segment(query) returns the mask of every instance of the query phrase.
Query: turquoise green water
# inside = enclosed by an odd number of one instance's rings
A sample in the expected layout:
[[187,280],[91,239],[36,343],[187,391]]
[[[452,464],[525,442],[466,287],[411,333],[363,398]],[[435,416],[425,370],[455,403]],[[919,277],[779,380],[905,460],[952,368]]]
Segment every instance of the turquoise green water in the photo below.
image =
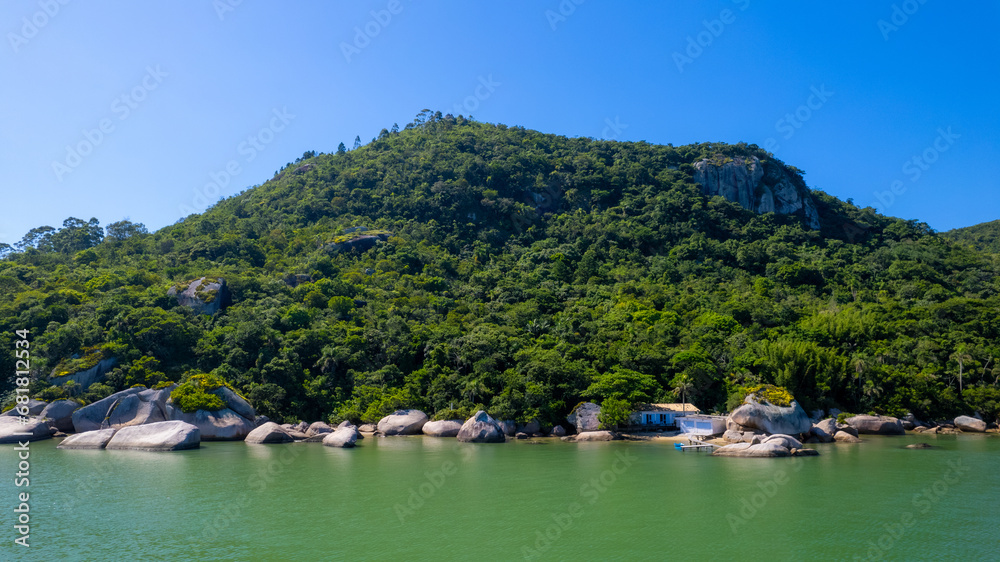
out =
[[[31,548],[14,546],[15,466],[13,447],[4,446],[0,467],[4,541],[0,558],[32,560],[408,560],[412,559],[561,560],[634,559],[854,560],[873,556],[895,560],[1000,560],[1000,438],[989,436],[917,436],[897,438],[870,438],[862,445],[816,445],[822,456],[802,459],[732,459],[677,451],[665,443],[529,443],[522,440],[499,445],[475,445],[422,437],[367,438],[351,451],[312,444],[249,446],[243,443],[205,443],[200,450],[175,453],[57,450],[53,440],[31,444]],[[901,446],[918,441],[933,442],[940,450],[907,450]]]

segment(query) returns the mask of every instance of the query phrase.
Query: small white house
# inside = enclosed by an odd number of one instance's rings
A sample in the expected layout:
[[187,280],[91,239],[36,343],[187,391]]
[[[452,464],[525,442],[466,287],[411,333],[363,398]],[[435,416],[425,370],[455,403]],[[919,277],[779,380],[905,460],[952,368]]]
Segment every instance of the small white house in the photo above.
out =
[[681,417],[678,423],[681,432],[688,435],[697,436],[707,436],[720,434],[725,432],[726,428],[726,418],[722,416],[696,415]]
[[629,421],[631,425],[635,427],[655,429],[673,428],[678,426],[678,420],[690,415],[699,414],[700,410],[690,403],[664,403],[660,404],[640,404],[630,417]]

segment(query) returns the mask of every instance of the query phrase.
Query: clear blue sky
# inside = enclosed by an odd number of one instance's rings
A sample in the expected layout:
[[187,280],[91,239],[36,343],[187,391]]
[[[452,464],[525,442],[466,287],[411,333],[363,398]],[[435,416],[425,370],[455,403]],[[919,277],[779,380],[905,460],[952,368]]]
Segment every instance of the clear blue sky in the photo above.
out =
[[225,0],[87,3],[77,0],[25,0],[0,3],[4,42],[0,49],[0,163],[3,204],[0,241],[14,243],[35,225],[60,226],[65,217],[98,218],[103,225],[127,217],[155,229],[170,224],[205,202],[261,182],[307,150],[332,152],[340,141],[351,147],[356,134],[365,142],[395,122],[403,126],[422,108],[469,114],[479,119],[567,135],[679,144],[704,141],[749,142],[769,147],[784,161],[804,170],[810,186],[896,216],[918,219],[941,231],[1000,218],[1000,120],[997,109],[1000,44],[996,38],[997,4],[907,0],[840,3],[766,3],[759,0],[643,3],[554,0],[538,2],[277,2]]

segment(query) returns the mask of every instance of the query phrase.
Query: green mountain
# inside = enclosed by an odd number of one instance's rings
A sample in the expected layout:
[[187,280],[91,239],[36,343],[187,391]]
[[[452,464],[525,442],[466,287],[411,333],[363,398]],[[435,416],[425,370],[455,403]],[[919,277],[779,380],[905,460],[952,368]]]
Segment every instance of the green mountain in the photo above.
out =
[[961,244],[970,246],[984,252],[1000,254],[1000,220],[996,220],[967,227],[956,229],[942,233],[943,236]]
[[[33,391],[51,399],[67,392],[87,401],[132,385],[184,380],[202,372],[222,377],[270,418],[372,421],[400,406],[421,408],[440,417],[462,416],[482,406],[498,418],[561,420],[580,400],[677,401],[681,390],[703,410],[727,409],[749,385],[771,383],[788,388],[805,407],[936,417],[976,411],[997,416],[1000,372],[1000,260],[952,242],[921,223],[886,217],[807,188],[801,172],[754,145],[709,143],[677,147],[558,136],[425,112],[402,130],[384,131],[368,145],[334,154],[307,153],[266,182],[155,233],[125,220],[103,228],[94,220],[67,219],[62,228],[37,227],[0,261],[0,350],[6,365],[14,365],[13,330],[30,329]],[[85,370],[112,356],[117,361],[103,382],[85,388],[52,386],[49,378]]]

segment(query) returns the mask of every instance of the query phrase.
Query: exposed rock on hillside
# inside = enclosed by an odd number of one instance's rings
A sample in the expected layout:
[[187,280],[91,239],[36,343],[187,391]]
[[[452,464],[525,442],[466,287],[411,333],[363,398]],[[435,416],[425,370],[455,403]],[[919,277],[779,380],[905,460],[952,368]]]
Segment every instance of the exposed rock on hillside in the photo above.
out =
[[762,162],[755,156],[749,158],[716,156],[712,159],[704,159],[694,164],[694,181],[701,185],[703,194],[710,196],[719,195],[757,213],[775,212],[781,214],[795,214],[802,217],[811,229],[820,229],[819,216],[814,201],[801,178],[776,163]]
[[166,294],[176,298],[179,305],[190,307],[199,313],[211,315],[232,303],[232,297],[225,280],[226,279],[203,277],[192,281],[186,286],[179,287],[175,286],[170,288]]

